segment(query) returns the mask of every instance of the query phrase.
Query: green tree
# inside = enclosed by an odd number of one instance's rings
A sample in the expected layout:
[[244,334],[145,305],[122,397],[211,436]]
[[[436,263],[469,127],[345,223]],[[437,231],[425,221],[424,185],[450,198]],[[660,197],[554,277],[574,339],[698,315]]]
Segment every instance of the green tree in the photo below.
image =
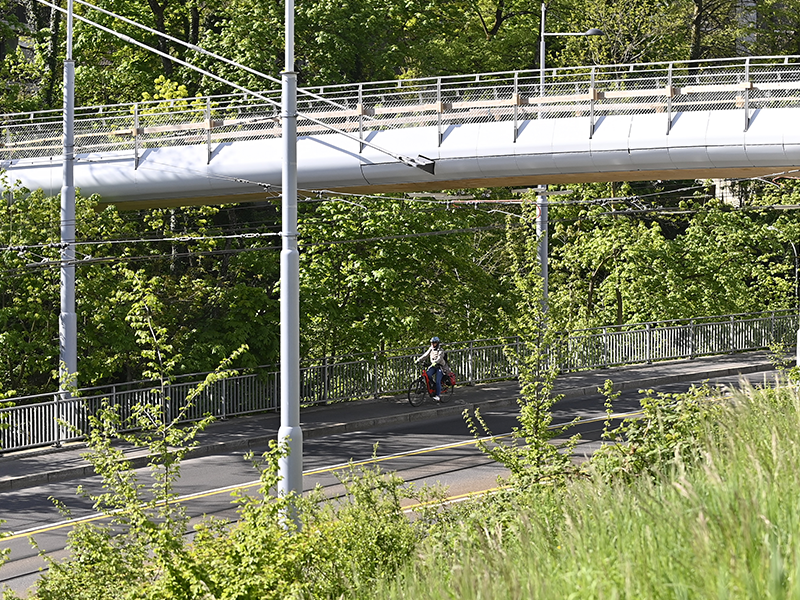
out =
[[784,54],[795,55],[800,54],[800,39],[796,33],[800,28],[800,14],[797,0],[760,0],[755,3],[755,12],[745,21],[747,36],[744,43],[748,51],[756,56],[763,55]]
[[690,46],[688,59],[693,60],[733,56],[741,46],[746,16],[743,9],[749,5],[738,0],[692,0],[690,19]]
[[[673,216],[656,207],[651,214],[627,213],[622,205],[616,212],[594,204],[551,207],[554,223],[551,239],[551,307],[555,318],[566,327],[577,327],[747,312],[789,307],[793,301],[793,260],[786,254],[792,250],[786,241],[796,229],[796,219],[786,213],[778,221],[767,211],[737,210],[713,201],[699,200],[684,204],[685,215]],[[599,186],[584,186],[585,199],[614,196],[610,189]]]
[[383,200],[328,201],[304,211],[300,217],[301,251],[301,327],[305,351],[313,356],[354,351],[372,351],[385,346],[407,345],[428,338],[434,332],[446,339],[454,340],[496,334],[501,329],[496,310],[507,301],[500,278],[504,264],[497,245],[502,229],[494,230],[497,217],[465,207],[449,208],[442,202],[417,202],[387,197]]
[[[242,209],[197,208],[156,210],[143,213],[121,213],[111,206],[100,207],[96,199],[77,197],[77,226],[76,311],[78,316],[79,386],[141,379],[143,371],[139,346],[127,323],[140,293],[141,283],[146,283],[152,295],[152,311],[166,328],[182,360],[179,372],[207,371],[244,343],[252,348],[241,357],[240,367],[273,363],[277,358],[278,302],[272,291],[278,276],[278,254],[269,237],[258,237],[258,232],[269,231],[276,211],[270,204]],[[4,274],[0,282],[0,387],[4,392],[31,393],[52,389],[58,361],[59,267],[59,198],[46,198],[39,192],[26,196],[20,192],[12,203],[0,204],[0,261]],[[266,224],[251,225],[247,222],[267,218]],[[233,235],[221,235],[225,229],[233,227]],[[249,231],[257,237],[240,237]]]
[[511,258],[508,278],[513,286],[514,306],[503,314],[509,332],[517,337],[517,344],[506,352],[518,367],[520,386],[518,425],[512,429],[512,443],[498,443],[493,439],[485,439],[493,435],[477,409],[473,416],[465,409],[464,416],[468,427],[475,437],[480,450],[509,469],[511,483],[518,489],[529,489],[545,483],[559,488],[578,475],[579,471],[572,459],[573,450],[581,436],[575,435],[557,443],[556,438],[564,436],[571,424],[563,427],[553,427],[552,407],[560,398],[552,392],[557,370],[556,361],[548,361],[549,350],[557,348],[558,333],[546,306],[538,254],[541,238],[536,235],[535,224],[537,209],[535,202],[524,202],[521,208],[522,227],[509,227],[507,234],[507,251]]
[[594,37],[558,37],[548,38],[548,64],[556,66],[574,66],[592,64],[623,64],[656,62],[687,59],[688,47],[686,32],[684,3],[678,2],[661,2],[657,0],[623,0],[611,3],[600,0],[590,0],[579,4],[569,2],[557,4],[548,12],[548,31],[581,32],[593,27],[601,29],[605,35]]

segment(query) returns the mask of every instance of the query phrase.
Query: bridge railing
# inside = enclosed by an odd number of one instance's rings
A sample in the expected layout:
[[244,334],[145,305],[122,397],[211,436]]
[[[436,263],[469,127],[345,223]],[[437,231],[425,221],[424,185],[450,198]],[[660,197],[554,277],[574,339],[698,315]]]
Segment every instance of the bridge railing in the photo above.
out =
[[[800,56],[780,56],[621,65],[605,65],[546,69],[543,88],[538,70],[532,70],[349,84],[307,88],[316,95],[298,94],[298,135],[330,134],[328,126],[366,138],[370,131],[408,127],[437,126],[441,138],[449,125],[501,121],[514,123],[508,134],[516,136],[521,121],[545,118],[587,118],[589,137],[603,115],[663,114],[667,134],[677,112],[705,110],[739,110],[741,114],[745,132],[755,109],[800,106]],[[250,139],[262,139],[282,135],[279,113],[280,90],[273,89],[260,92],[262,98],[242,93],[216,96],[75,108],[75,153],[120,152],[131,154],[137,167],[142,150],[155,146],[207,145],[209,163],[217,144]],[[61,155],[62,111],[49,111],[0,115],[0,161]]]
[[[87,430],[89,416],[96,412],[104,400],[117,407],[124,422],[128,422],[137,404],[157,404],[168,420],[181,415],[184,421],[197,420],[208,414],[223,418],[279,409],[280,399],[280,372],[276,366],[254,369],[214,383],[205,388],[187,409],[187,397],[206,374],[181,378],[162,387],[160,382],[147,381],[78,390],[76,397],[65,399],[57,392],[11,399],[17,405],[0,411],[0,449],[13,450],[58,444],[79,438],[77,431]],[[564,334],[549,350],[546,360],[562,372],[587,370],[605,367],[764,349],[776,344],[793,345],[798,325],[798,315],[790,310],[775,312],[592,328]],[[328,357],[301,365],[301,401],[305,406],[404,393],[416,372],[415,359],[425,351],[425,345],[388,351],[338,357]],[[511,337],[446,343],[449,360],[461,383],[467,385],[513,378],[519,375],[518,357],[529,350],[522,339]],[[72,426],[66,428],[59,420]]]

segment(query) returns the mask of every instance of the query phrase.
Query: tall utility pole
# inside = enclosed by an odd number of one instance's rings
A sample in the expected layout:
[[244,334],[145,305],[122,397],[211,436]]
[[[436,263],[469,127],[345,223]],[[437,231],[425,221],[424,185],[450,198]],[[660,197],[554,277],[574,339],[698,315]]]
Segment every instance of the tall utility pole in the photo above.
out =
[[[538,189],[537,234],[540,238],[538,253],[543,281],[543,311],[547,313],[548,303],[548,194],[546,185],[540,185]],[[545,95],[546,38],[547,36],[590,36],[605,35],[601,29],[591,28],[584,32],[554,32],[550,33],[546,31],[546,21],[547,7],[544,1],[541,5],[540,36],[539,52],[540,56],[540,97]],[[544,105],[540,102],[539,119],[544,118]]]
[[59,375],[61,398],[65,399],[69,395],[68,388],[76,385],[75,377],[77,373],[77,321],[75,309],[75,233],[76,225],[75,192],[73,172],[74,162],[74,63],[72,53],[73,15],[73,0],[68,0],[67,21],[66,56],[64,63],[63,74],[63,180],[61,191],[60,226],[61,242],[60,291],[60,307],[59,326],[60,356]]
[[542,309],[545,314],[548,309],[548,291],[549,287],[548,274],[548,254],[549,250],[548,231],[548,194],[546,185],[541,185],[537,187],[538,200],[536,224],[536,232],[539,239],[538,252],[538,256],[543,287],[542,292]]
[[[282,177],[282,247],[280,265],[281,424],[278,434],[278,442],[288,444],[290,453],[287,457],[280,459],[278,493],[286,495],[292,493],[301,494],[303,490],[302,475],[303,444],[300,423],[299,312],[299,258],[297,238],[297,84],[294,69],[294,0],[286,0],[285,11],[285,70],[282,74],[282,130],[283,152]],[[297,515],[293,515],[294,521],[298,522]]]

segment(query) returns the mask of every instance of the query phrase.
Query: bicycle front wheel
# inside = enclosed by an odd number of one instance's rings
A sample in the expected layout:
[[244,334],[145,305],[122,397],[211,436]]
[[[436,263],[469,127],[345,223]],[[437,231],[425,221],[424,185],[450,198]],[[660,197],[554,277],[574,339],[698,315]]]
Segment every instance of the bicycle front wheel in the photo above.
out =
[[408,400],[411,405],[416,407],[422,404],[428,394],[427,387],[424,378],[420,377],[412,383],[408,391]]

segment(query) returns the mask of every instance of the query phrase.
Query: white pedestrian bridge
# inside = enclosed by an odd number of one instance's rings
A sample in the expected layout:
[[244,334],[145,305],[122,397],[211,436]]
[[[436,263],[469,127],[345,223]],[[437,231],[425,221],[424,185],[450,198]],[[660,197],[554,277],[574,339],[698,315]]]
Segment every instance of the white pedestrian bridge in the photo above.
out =
[[[605,181],[753,177],[784,172],[800,166],[800,56],[778,56],[680,62],[547,69],[542,83],[539,70],[377,82],[300,89],[298,101],[298,187],[304,191],[329,190],[363,193]],[[264,198],[264,185],[281,190],[280,90],[274,88],[254,96],[243,94],[77,108],[75,124],[75,183],[84,195],[99,193],[104,201],[131,207],[234,202]],[[0,161],[10,183],[58,195],[62,178],[62,111],[2,115]]]

